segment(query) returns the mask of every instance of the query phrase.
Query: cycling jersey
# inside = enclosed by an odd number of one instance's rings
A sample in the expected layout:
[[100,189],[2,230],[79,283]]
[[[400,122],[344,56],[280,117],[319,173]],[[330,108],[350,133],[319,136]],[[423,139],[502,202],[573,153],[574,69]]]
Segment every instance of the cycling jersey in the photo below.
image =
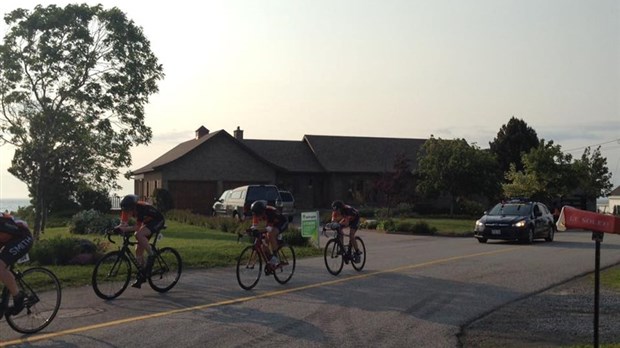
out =
[[27,224],[23,221],[14,219],[14,217],[8,214],[2,213],[0,215],[0,260],[4,261],[6,265],[11,265],[28,252],[33,243],[33,239]]
[[357,229],[359,224],[360,219],[359,212],[354,208],[348,205],[344,205],[344,208],[340,210],[336,210],[332,212],[332,221],[336,221],[343,225],[343,226],[347,226],[351,228]]
[[265,221],[267,227],[274,227],[278,228],[279,232],[283,232],[288,226],[288,220],[285,216],[278,212],[277,208],[270,206],[266,206],[263,214],[259,216],[255,214],[253,216],[252,225],[257,226],[261,221]]
[[143,201],[138,201],[134,210],[132,211],[121,211],[121,223],[127,224],[131,217],[136,217],[136,229],[137,231],[141,229],[144,224],[147,227],[154,233],[159,231],[163,227],[164,223],[164,217],[162,213],[153,206]]

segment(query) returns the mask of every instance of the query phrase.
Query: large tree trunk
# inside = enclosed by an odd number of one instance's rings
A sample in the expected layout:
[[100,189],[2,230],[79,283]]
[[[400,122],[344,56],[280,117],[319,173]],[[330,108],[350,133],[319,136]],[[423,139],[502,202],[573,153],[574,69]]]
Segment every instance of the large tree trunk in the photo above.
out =
[[35,240],[39,240],[39,237],[41,232],[43,228],[43,219],[44,201],[42,197],[41,196],[37,196],[36,198],[35,196],[35,218],[33,232],[33,236]]
[[40,235],[43,231],[45,227],[46,218],[47,214],[47,201],[46,182],[44,179],[46,175],[43,169],[44,163],[39,163],[39,173],[38,182],[36,183],[35,210],[35,216],[33,236],[35,240],[39,240]]

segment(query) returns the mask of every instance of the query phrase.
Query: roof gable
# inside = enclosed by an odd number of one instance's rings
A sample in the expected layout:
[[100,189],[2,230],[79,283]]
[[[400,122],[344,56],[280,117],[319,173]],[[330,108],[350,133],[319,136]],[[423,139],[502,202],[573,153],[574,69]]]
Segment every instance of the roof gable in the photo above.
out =
[[609,193],[608,197],[615,196],[620,196],[620,186],[617,187]]

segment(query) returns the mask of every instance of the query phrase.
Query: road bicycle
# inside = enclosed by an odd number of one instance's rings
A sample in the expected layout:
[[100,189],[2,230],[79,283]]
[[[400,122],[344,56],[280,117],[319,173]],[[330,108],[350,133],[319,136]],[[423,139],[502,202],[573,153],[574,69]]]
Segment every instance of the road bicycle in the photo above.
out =
[[[146,274],[146,279],[152,289],[158,292],[167,292],[177,284],[182,272],[182,261],[178,252],[171,247],[157,248],[156,244],[163,236],[160,230],[153,235],[153,241],[151,245],[154,254],[152,262],[147,262],[147,267],[141,267],[133,253],[131,247],[136,245],[137,241],[130,241],[132,234],[128,233],[122,233],[123,242],[119,250],[113,251],[106,254],[97,262],[92,275],[92,287],[97,296],[106,300],[111,300],[121,295],[127,287],[133,276],[137,276],[139,271]],[[112,243],[116,243],[112,240],[113,230],[106,233],[107,239]]]
[[[263,247],[267,245],[266,232],[249,229],[245,231],[253,240],[252,244],[243,249],[238,258],[236,270],[237,279],[240,286],[246,290],[250,290],[256,286],[263,272],[263,264],[265,264],[264,271],[267,276],[273,274],[276,281],[281,284],[287,283],[292,277],[295,271],[296,261],[294,249],[282,240],[278,240],[279,245],[276,252],[280,263],[276,265],[272,265],[264,251]],[[238,241],[240,239],[242,235],[238,235]]]
[[[11,296],[6,286],[3,288],[0,303],[0,319],[5,316],[7,322],[11,328],[20,333],[29,334],[35,333],[40,331],[49,325],[55,317],[59,309],[62,297],[61,292],[61,285],[54,273],[47,269],[42,267],[32,267],[21,271],[16,266],[12,265],[8,268],[15,278],[19,289],[25,292],[24,307],[22,311],[15,315],[9,314],[9,300]],[[24,262],[28,260],[27,256],[17,262]]]
[[343,227],[338,223],[330,223],[323,226],[322,230],[322,234],[329,237],[328,235],[327,228],[335,232],[328,241],[325,246],[324,253],[324,259],[327,270],[333,275],[337,275],[342,271],[344,263],[351,264],[356,271],[360,271],[364,268],[366,261],[366,250],[364,242],[359,236],[355,236],[359,250],[361,253],[357,261],[355,256],[352,252],[352,246],[350,242],[345,248],[342,241],[344,236],[350,237],[343,232]]

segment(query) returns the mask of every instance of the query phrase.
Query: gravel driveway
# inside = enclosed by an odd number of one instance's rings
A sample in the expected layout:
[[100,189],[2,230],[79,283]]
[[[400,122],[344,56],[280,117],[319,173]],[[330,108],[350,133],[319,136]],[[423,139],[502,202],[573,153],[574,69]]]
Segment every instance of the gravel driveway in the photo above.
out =
[[[460,340],[463,347],[551,347],[593,344],[594,308],[594,276],[590,274],[570,281],[519,301],[507,305],[475,321],[464,328]],[[620,344],[620,292],[601,287],[600,303],[599,344]]]

